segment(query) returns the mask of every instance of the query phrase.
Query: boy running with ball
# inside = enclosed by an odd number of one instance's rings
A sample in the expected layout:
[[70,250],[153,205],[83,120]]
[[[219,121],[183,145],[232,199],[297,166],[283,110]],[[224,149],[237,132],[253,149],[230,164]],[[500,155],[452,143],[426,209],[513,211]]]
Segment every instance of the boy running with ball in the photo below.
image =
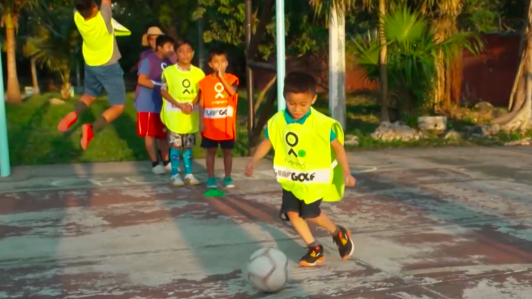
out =
[[[161,120],[167,129],[167,133],[170,150],[170,159],[172,176],[171,181],[174,186],[183,186],[184,184],[195,185],[199,184],[199,182],[192,173],[192,148],[195,144],[195,136],[199,131],[199,117],[198,110],[193,103],[197,96],[198,92],[198,82],[205,77],[204,72],[191,64],[194,53],[192,45],[189,41],[182,40],[176,42],[175,46],[177,57],[177,64],[168,67],[163,71],[161,81],[161,94],[164,100],[161,112]],[[179,177],[178,170],[181,153],[183,156],[183,161],[185,174],[184,181]]]
[[311,75],[301,72],[291,72],[286,76],[284,84],[284,93],[287,109],[280,111],[269,120],[265,132],[265,138],[259,145],[251,161],[246,167],[246,175],[251,177],[255,164],[261,159],[273,148],[275,152],[273,164],[277,180],[283,188],[280,215],[288,218],[307,246],[307,252],[300,260],[300,266],[312,267],[324,261],[324,248],[314,238],[306,221],[314,223],[329,231],[338,248],[340,256],[344,259],[350,258],[354,250],[354,244],[349,231],[343,227],[335,224],[320,210],[321,201],[339,201],[343,196],[345,186],[355,186],[355,180],[350,172],[346,154],[343,144],[344,138],[342,128],[338,122],[315,110],[311,107],[317,99],[316,89],[318,84]]

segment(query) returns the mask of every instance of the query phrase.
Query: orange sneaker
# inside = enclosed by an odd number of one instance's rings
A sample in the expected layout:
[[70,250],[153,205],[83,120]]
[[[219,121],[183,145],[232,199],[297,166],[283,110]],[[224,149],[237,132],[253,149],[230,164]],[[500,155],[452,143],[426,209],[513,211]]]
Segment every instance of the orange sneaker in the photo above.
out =
[[86,150],[90,142],[94,136],[91,125],[87,124],[83,124],[82,127],[81,146],[83,150]]
[[78,117],[77,113],[74,111],[69,113],[60,121],[60,122],[58,125],[58,130],[61,132],[65,132],[77,121]]
[[318,263],[322,263],[324,260],[324,249],[322,245],[319,245],[313,248],[307,248],[307,253],[300,259],[299,264],[300,266],[307,267],[313,267],[317,265]]

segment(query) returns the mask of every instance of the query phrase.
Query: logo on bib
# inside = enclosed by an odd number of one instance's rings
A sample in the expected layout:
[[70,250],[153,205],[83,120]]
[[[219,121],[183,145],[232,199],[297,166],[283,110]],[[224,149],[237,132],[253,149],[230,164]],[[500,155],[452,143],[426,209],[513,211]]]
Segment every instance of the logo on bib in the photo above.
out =
[[290,179],[291,180],[297,182],[306,182],[313,181],[315,178],[315,173],[300,173],[289,171],[281,170],[277,170],[277,176]]
[[206,108],[204,111],[204,118],[208,118],[212,119],[221,118],[232,117],[233,115],[233,111],[232,107],[228,107],[226,108]]
[[183,94],[189,94],[192,92],[188,89],[191,87],[191,83],[190,80],[186,79],[185,78],[182,82],[182,85],[184,89]]
[[297,152],[293,149],[298,145],[299,141],[299,137],[296,134],[292,132],[288,132],[285,137],[285,140],[287,144],[291,147],[288,153],[289,157],[291,155],[295,157],[295,158],[302,157],[302,158],[306,156],[306,151],[304,150],[300,150],[296,153]]
[[224,91],[224,87],[222,83],[219,82],[215,84],[214,89],[217,93],[215,97],[215,99],[222,98],[224,98],[224,96],[222,92]]

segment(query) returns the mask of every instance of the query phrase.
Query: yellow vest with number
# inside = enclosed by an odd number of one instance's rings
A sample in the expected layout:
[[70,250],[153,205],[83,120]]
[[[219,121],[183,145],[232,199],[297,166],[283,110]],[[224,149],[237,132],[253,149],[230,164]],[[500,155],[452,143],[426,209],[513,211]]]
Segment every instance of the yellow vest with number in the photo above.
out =
[[86,21],[77,11],[74,14],[74,21],[83,39],[82,51],[86,64],[90,66],[101,66],[106,64],[112,58],[114,43],[114,34],[110,34],[107,29],[105,22],[100,12],[98,12],[96,16]]
[[320,199],[324,201],[338,201],[342,199],[345,187],[342,168],[337,162],[335,154],[331,146],[330,135],[331,129],[335,133],[339,142],[343,145],[344,135],[341,126],[337,121],[311,108],[311,113],[304,124],[287,124],[284,115],[285,111],[280,111],[268,121],[268,132],[269,138],[275,151],[274,162],[274,170],[277,180],[284,189],[291,192],[299,199],[309,204]]
[[[176,64],[166,68],[162,74],[166,81],[168,93],[179,103],[192,103],[199,91],[198,82],[206,76],[201,69],[191,66],[190,71],[181,71]],[[163,104],[161,114],[161,120],[170,131],[180,134],[191,134],[199,132],[199,115],[198,106],[196,106],[191,114],[186,114],[167,100],[163,99]]]

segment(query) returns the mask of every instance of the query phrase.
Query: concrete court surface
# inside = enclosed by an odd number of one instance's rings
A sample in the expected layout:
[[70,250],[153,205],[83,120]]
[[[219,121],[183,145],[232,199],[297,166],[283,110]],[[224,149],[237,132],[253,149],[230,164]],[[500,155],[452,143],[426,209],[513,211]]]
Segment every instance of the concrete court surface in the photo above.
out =
[[[293,230],[277,219],[281,193],[268,163],[262,164],[253,180],[242,177],[245,160],[235,160],[235,178],[238,188],[219,198],[204,198],[204,187],[172,188],[167,178],[151,174],[147,163],[118,163],[29,167],[15,168],[13,177],[0,180],[0,298],[286,298],[317,298],[482,299],[532,299],[532,147],[506,147],[502,148],[454,148],[374,151],[350,153],[350,160],[358,185],[347,192],[343,202],[323,205],[324,209],[335,220],[352,230],[356,245],[355,255],[350,260],[341,261],[330,237],[324,231],[313,228],[326,248],[326,262],[318,268],[301,268],[291,263],[292,277],[285,290],[273,295],[257,293],[244,281],[242,270],[250,253],[262,246],[278,247],[295,263],[304,252],[302,242]],[[205,175],[198,159],[197,171],[204,180]]]

